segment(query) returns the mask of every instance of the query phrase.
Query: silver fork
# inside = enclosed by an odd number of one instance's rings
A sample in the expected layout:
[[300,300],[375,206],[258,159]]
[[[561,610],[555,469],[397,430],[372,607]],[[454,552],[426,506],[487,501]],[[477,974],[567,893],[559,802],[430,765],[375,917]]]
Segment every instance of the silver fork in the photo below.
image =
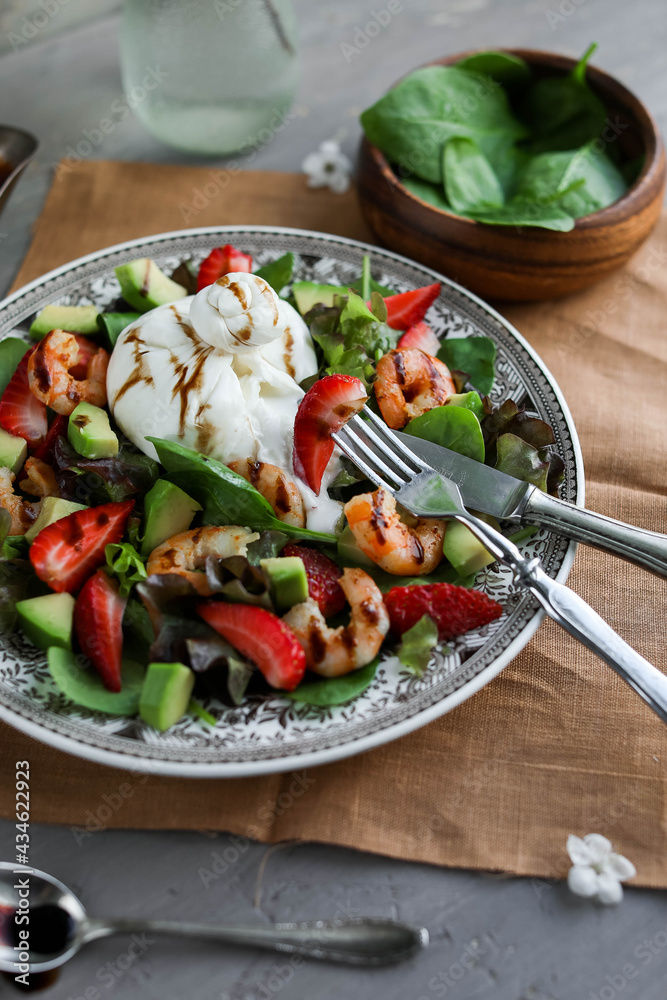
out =
[[607,663],[644,699],[663,721],[667,722],[667,677],[634,650],[574,591],[550,578],[544,571],[538,557],[526,558],[512,542],[494,528],[465,509],[458,486],[438,473],[406,447],[375,413],[364,406],[364,419],[358,414],[333,436],[337,445],[372,482],[390,492],[402,506],[414,516],[424,518],[452,518],[465,524],[497,560],[512,569],[515,583],[531,592],[554,620]]

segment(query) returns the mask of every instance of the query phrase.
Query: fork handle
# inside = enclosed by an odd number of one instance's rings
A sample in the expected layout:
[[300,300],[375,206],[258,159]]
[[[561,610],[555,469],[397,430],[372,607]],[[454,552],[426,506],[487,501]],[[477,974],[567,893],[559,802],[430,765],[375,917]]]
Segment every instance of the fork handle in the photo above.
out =
[[667,577],[667,535],[632,526],[548,495],[535,487],[530,495],[522,513],[522,520],[539,525],[566,537],[588,544],[630,561],[663,577]]
[[571,589],[549,577],[542,568],[538,558],[527,559],[515,545],[489,525],[473,516],[467,514],[456,518],[468,526],[471,530],[497,559],[512,569],[517,583],[532,592],[550,617],[607,663],[641,696],[663,721],[667,722],[667,677],[628,645],[589,605]]

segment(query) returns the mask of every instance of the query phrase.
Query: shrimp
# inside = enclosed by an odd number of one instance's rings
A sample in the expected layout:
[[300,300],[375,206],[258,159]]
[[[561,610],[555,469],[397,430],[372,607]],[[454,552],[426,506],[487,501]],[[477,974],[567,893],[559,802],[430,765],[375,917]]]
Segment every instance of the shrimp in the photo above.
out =
[[[30,388],[35,396],[60,414],[69,415],[82,400],[101,407],[107,403],[106,376],[109,359],[109,353],[101,347],[95,348],[87,342],[82,343],[75,335],[56,328],[42,339],[30,357],[28,365],[28,376]],[[85,378],[79,379],[74,376],[83,373],[75,369],[85,363]]]
[[401,429],[410,420],[437,406],[444,404],[448,397],[457,391],[449,369],[443,362],[419,349],[402,350],[392,350],[381,358],[376,366],[377,378],[375,385],[376,398],[384,419],[390,428]]
[[20,488],[25,492],[40,497],[57,497],[61,494],[55,474],[50,465],[35,457],[30,457],[25,461],[24,470],[26,478],[20,481]]
[[306,516],[303,501],[297,485],[287,472],[277,466],[249,459],[236,460],[228,463],[228,467],[252,484],[270,504],[277,518],[285,523],[298,527],[306,527]]
[[431,519],[417,519],[411,526],[401,520],[397,511],[395,498],[387,490],[379,489],[372,493],[356,495],[345,504],[344,511],[357,543],[366,556],[388,573],[409,576],[430,574],[443,559],[443,543],[445,532],[445,521]]
[[371,662],[377,654],[389,629],[389,616],[383,601],[382,593],[369,575],[359,568],[345,568],[339,583],[351,607],[351,619],[348,625],[335,628],[328,627],[316,601],[311,598],[291,608],[283,619],[292,629],[305,652],[308,668],[320,675],[327,677],[336,677],[346,674]]
[[8,511],[11,517],[9,535],[23,535],[36,519],[39,511],[39,503],[31,503],[14,493],[13,484],[15,477],[8,467],[0,467],[0,507]]
[[212,592],[204,571],[206,560],[209,556],[220,559],[235,555],[246,555],[247,545],[259,538],[259,534],[244,527],[234,525],[217,527],[213,526],[196,528],[174,535],[152,551],[147,562],[146,569],[149,576],[155,574],[175,574],[183,577],[190,582],[201,596],[210,596]]

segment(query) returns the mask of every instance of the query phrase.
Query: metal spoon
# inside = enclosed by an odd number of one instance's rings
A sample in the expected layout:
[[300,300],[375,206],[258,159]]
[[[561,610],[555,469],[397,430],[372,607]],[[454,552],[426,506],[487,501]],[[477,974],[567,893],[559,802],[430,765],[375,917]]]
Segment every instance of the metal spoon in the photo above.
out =
[[[0,866],[0,970],[17,974],[21,971],[16,963],[25,960],[30,972],[45,972],[64,964],[89,942],[116,934],[144,933],[177,936],[266,949],[359,966],[376,966],[396,963],[409,958],[428,945],[428,933],[426,929],[395,921],[377,918],[278,924],[269,927],[255,926],[205,925],[181,922],[118,919],[102,920],[90,918],[79,900],[62,882],[43,872],[1,861]],[[29,904],[30,923],[20,922],[20,913]],[[27,941],[18,936],[23,929],[28,933]]]
[[7,125],[0,125],[0,211],[1,211],[13,187],[21,173],[33,157],[38,147],[38,143],[34,136],[23,130]]

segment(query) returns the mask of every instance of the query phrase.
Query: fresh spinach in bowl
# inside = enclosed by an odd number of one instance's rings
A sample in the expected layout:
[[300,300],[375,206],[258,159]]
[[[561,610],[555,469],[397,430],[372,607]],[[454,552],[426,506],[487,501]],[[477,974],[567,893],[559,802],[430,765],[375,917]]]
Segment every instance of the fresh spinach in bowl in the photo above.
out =
[[530,66],[518,57],[490,51],[467,57],[454,66],[431,66],[416,70],[360,116],[367,138],[388,156],[407,189],[436,208],[491,225],[531,226],[560,231],[572,230],[575,220],[612,204],[624,194],[629,184],[616,147],[610,156],[601,137],[605,127],[606,109],[586,80],[586,67],[596,45],[592,44],[569,75],[534,79]]

